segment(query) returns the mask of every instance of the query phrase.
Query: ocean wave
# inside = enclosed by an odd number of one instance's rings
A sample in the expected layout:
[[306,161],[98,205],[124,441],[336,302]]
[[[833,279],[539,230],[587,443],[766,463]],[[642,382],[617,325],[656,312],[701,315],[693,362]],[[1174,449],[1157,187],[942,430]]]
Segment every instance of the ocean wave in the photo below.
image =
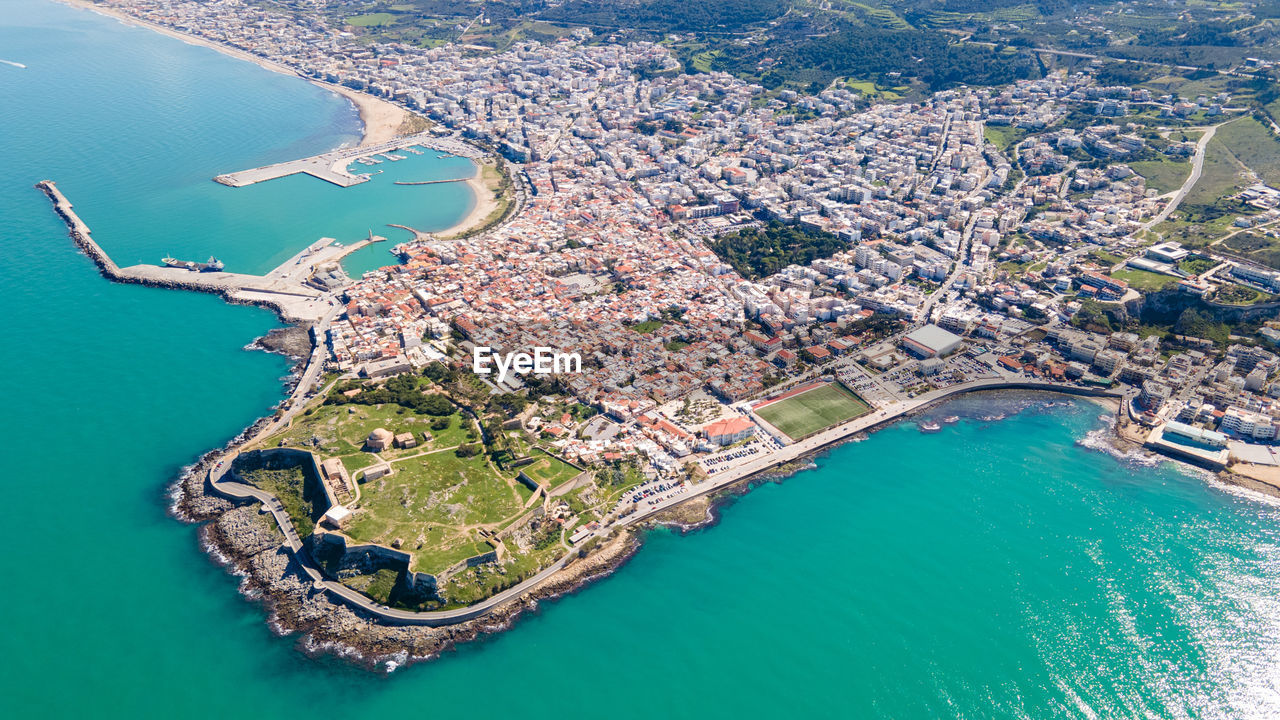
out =
[[[305,653],[314,657],[324,655],[333,655],[341,659],[353,660],[359,662],[370,660],[367,656],[351,645],[342,642],[325,640],[326,641],[317,640],[312,634],[308,633],[303,638],[300,644]],[[381,661],[380,657],[371,661],[375,665]]]
[[185,521],[189,521],[190,519],[182,508],[182,503],[186,492],[184,487],[184,483],[190,472],[190,468],[194,466],[186,466],[179,474],[178,478],[169,484],[166,490],[166,496],[168,500],[168,513],[172,516]]
[[1233,496],[1253,502],[1263,504],[1276,509],[1280,509],[1280,498],[1239,485],[1224,482],[1214,473],[1203,471],[1206,476],[1205,481],[1212,487],[1217,490]]
[[235,577],[243,578],[247,578],[248,574],[235,563],[233,558],[225,553],[217,544],[209,540],[206,532],[201,531],[200,536],[199,545],[202,551],[206,553],[215,563],[222,567],[226,568],[228,573]]
[[382,660],[382,664],[387,674],[391,674],[397,669],[409,661],[409,653],[406,651],[399,651]]
[[1115,445],[1114,423],[1112,419],[1105,427],[1096,429],[1087,433],[1084,437],[1076,441],[1077,446],[1107,454],[1127,464],[1149,468],[1159,465],[1167,459],[1137,446],[1130,448],[1122,448]]

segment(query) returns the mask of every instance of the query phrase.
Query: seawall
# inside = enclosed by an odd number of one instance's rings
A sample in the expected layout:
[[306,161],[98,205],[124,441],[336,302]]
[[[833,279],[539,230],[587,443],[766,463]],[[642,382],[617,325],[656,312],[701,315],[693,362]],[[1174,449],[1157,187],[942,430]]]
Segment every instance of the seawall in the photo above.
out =
[[[53,204],[55,212],[62,218],[74,243],[94,262],[102,276],[112,281],[161,288],[203,292],[217,295],[229,303],[258,306],[270,309],[286,322],[306,322],[314,319],[290,306],[283,297],[277,300],[269,295],[293,296],[296,300],[311,300],[320,298],[320,294],[293,293],[283,289],[256,287],[251,278],[261,280],[253,276],[218,273],[205,274],[156,266],[138,266],[121,269],[93,239],[89,228],[75,212],[72,204],[51,180],[42,180],[34,186],[43,192]],[[258,296],[248,297],[244,293],[254,293]]]
[[[1014,379],[982,381],[951,387],[873,421],[852,421],[791,446],[792,451],[762,458],[760,467],[675,497],[669,502],[620,518],[604,530],[624,530],[655,517],[691,500],[745,485],[777,472],[789,464],[823,451],[860,433],[872,432],[948,399],[972,392],[1003,390],[1039,391],[1088,397],[1122,397],[1119,391]],[[567,553],[533,577],[473,605],[450,610],[417,612],[390,608],[341,583],[325,577],[308,554],[293,547],[295,559],[317,588],[326,591],[333,599],[389,625],[418,625],[436,627],[455,625],[482,617],[511,602],[538,591],[540,585],[566,566],[577,554]],[[227,492],[215,468],[209,472],[209,486],[224,497],[241,498],[245,496]],[[258,491],[255,496],[259,501],[279,503],[271,495]],[[297,535],[290,523],[284,531],[287,538]],[[288,518],[281,513],[273,513],[278,523]]]
[[642,510],[622,519],[622,526],[631,526],[653,518],[679,505],[699,497],[712,495],[775,475],[780,469],[827,451],[833,447],[860,435],[872,433],[954,398],[971,393],[989,391],[1032,391],[1098,398],[1121,398],[1124,394],[1110,389],[1060,385],[1046,382],[1014,380],[986,380],[947,388],[913,405],[868,422],[865,416],[806,438],[790,446],[791,452],[783,452],[762,458],[760,467],[677,496],[671,502]]
[[55,212],[65,221],[70,236],[78,247],[89,256],[105,277],[114,280],[119,278],[120,268],[92,238],[90,229],[75,213],[72,205],[51,180],[42,180],[35,185],[53,202]]

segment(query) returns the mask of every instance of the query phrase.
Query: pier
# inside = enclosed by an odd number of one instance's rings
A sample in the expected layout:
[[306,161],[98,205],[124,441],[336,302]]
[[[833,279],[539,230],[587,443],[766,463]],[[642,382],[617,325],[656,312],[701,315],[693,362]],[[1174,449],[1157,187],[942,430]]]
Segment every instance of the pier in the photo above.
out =
[[345,188],[368,181],[372,176],[367,173],[353,174],[347,170],[348,165],[360,159],[414,146],[424,147],[454,155],[477,159],[483,155],[481,151],[454,137],[439,137],[429,133],[420,133],[373,146],[344,148],[304,158],[216,176],[214,181],[233,187],[242,187],[265,181],[297,174],[305,174]]
[[450,183],[465,182],[471,179],[469,176],[464,178],[458,178],[423,181],[395,181],[394,184],[397,185],[413,186],[424,185],[443,184]]
[[113,281],[218,294],[230,302],[263,306],[274,310],[287,321],[316,322],[333,308],[330,294],[309,282],[319,269],[335,265],[348,254],[384,238],[375,236],[341,247],[331,238],[323,238],[304,249],[265,275],[255,275],[227,272],[195,272],[182,268],[143,264],[120,268],[91,236],[90,229],[74,212],[72,204],[51,180],[44,180],[36,185],[53,203],[55,210],[67,225],[70,237],[98,267],[103,276]]

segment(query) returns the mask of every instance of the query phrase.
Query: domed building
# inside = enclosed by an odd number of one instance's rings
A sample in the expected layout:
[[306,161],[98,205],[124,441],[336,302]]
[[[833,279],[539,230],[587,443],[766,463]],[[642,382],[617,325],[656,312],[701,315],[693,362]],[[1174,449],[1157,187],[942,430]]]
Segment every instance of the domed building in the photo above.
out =
[[393,436],[391,432],[383,428],[377,428],[370,433],[366,441],[366,449],[373,452],[379,452],[391,447],[393,440]]

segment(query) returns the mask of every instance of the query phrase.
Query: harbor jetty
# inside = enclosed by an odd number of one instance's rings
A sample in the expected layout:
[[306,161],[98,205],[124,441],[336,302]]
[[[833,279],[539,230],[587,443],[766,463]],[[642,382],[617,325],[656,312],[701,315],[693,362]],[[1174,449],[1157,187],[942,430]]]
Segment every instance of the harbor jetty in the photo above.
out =
[[371,243],[386,239],[374,235],[350,245],[339,245],[333,238],[323,238],[304,249],[264,276],[226,272],[194,272],[185,268],[143,264],[122,268],[93,239],[89,227],[75,212],[72,204],[51,180],[43,180],[36,185],[51,201],[57,214],[65,221],[71,239],[94,263],[105,278],[118,282],[217,294],[229,302],[262,306],[274,310],[285,320],[291,322],[313,322],[324,316],[332,306],[329,292],[347,281],[338,264],[342,257]]
[[[430,133],[420,133],[372,146],[343,148],[304,158],[216,176],[215,181],[231,187],[242,187],[265,181],[298,174],[305,174],[345,188],[368,181],[373,176],[368,173],[350,173],[347,168],[352,162],[367,158],[374,163],[382,162],[372,157],[379,154],[391,158],[387,153],[412,146],[423,147],[473,159],[477,159],[483,155],[481,151],[456,138],[450,137],[439,137]],[[404,156],[393,156],[398,160]]]
[[470,177],[465,177],[463,178],[458,178],[422,181],[395,181],[393,184],[411,186],[441,184],[450,183],[465,182],[471,179]]

